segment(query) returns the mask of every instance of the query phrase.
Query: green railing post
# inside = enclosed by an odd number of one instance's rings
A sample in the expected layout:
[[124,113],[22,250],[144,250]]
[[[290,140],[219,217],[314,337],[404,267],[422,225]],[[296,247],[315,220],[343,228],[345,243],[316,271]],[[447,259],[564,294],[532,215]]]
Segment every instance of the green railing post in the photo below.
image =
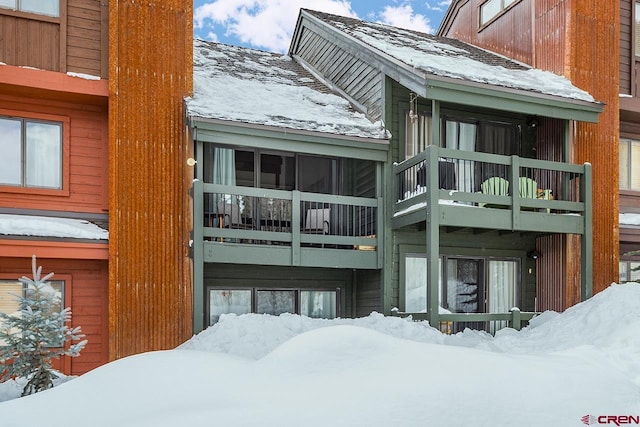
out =
[[204,329],[204,238],[203,234],[204,222],[204,185],[202,181],[194,179],[193,186],[193,239],[192,243],[193,247],[193,328],[194,335]]
[[521,312],[519,308],[517,307],[512,307],[510,311],[512,316],[511,323],[512,328],[513,328],[519,331],[522,327],[522,321]]
[[292,257],[292,265],[299,266],[301,262],[301,244],[300,240],[301,226],[300,222],[301,214],[301,204],[300,191],[294,190],[292,193],[292,210],[291,225],[292,241],[291,245]]
[[592,296],[593,291],[592,274],[592,251],[593,253],[592,244],[592,175],[591,164],[585,162],[584,167],[584,175],[581,181],[581,196],[584,207],[584,230],[581,239],[581,300],[584,301]]
[[438,146],[432,145],[426,148],[427,155],[426,162],[427,180],[426,185],[427,189],[426,194],[427,205],[426,210],[426,235],[427,257],[427,314],[430,325],[435,328],[439,328],[439,216],[438,160]]
[[511,158],[511,165],[510,188],[511,197],[512,205],[511,203],[512,217],[512,230],[519,229],[520,225],[520,162],[518,156],[513,155]]

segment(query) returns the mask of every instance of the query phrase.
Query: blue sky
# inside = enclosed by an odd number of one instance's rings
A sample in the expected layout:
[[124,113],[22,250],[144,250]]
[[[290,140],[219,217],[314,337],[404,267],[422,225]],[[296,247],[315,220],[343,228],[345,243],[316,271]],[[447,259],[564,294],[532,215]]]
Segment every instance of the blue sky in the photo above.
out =
[[196,37],[219,42],[277,52],[287,51],[300,8],[312,9],[340,15],[357,17],[364,20],[389,24],[394,26],[432,33],[436,31],[451,0],[274,0],[194,0],[194,33]]

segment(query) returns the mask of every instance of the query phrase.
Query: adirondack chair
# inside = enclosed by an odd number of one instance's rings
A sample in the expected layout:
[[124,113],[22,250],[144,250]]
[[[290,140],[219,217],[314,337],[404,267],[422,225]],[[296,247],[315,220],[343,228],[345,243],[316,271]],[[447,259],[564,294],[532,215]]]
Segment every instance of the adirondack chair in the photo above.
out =
[[[500,195],[507,196],[509,193],[509,181],[504,178],[500,177],[490,177],[484,181],[481,185],[481,190],[483,194],[492,195]],[[479,207],[498,208],[503,208],[506,206],[502,205],[479,203]]]
[[[521,198],[531,198],[535,199],[538,197],[537,190],[537,183],[533,179],[525,177],[519,177],[519,194]],[[521,208],[524,210],[536,210],[533,208]]]

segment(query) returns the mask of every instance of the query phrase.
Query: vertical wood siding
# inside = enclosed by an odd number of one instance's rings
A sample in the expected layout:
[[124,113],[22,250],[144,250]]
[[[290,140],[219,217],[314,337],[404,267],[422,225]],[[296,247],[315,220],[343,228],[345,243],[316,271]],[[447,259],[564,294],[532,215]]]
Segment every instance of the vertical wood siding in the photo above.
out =
[[479,6],[483,1],[476,0],[466,2],[457,8],[455,16],[443,30],[443,35],[476,44],[480,43],[485,48],[525,63],[531,63],[534,55],[532,42],[533,36],[531,22],[531,0],[523,0],[504,12],[499,18],[479,30]]
[[34,20],[0,14],[0,62],[10,65],[27,66],[50,71],[60,71],[60,24]]
[[[65,374],[79,375],[87,372],[107,362],[108,358],[108,295],[108,270],[107,261],[89,260],[69,260],[38,258],[38,265],[42,265],[44,273],[55,272],[53,280],[70,277],[70,283],[66,283],[65,293],[67,301],[70,294],[70,307],[72,311],[72,326],[81,326],[88,343],[78,358],[65,358],[60,365],[65,368]],[[31,277],[31,259],[25,258],[0,258],[0,271],[4,278],[16,278],[24,276]]]
[[63,131],[69,132],[69,191],[67,196],[59,195],[37,195],[15,192],[0,192],[0,205],[15,208],[38,209],[99,213],[104,213],[108,207],[108,186],[107,111],[106,106],[98,106],[66,103],[29,98],[22,98],[0,95],[0,110],[9,112],[21,117],[30,117],[29,114],[38,113],[65,117],[69,117],[69,127]]
[[382,120],[381,94],[382,90],[382,76],[377,70],[365,62],[360,60],[307,28],[303,28],[300,42],[296,54],[312,66],[318,73],[326,78],[367,109],[367,115],[372,121]]
[[594,293],[602,290],[618,279],[618,264],[619,226],[618,221],[619,199],[619,157],[618,148],[619,126],[619,96],[620,2],[595,2],[587,0],[573,0],[571,18],[568,31],[572,38],[567,44],[569,58],[565,75],[576,85],[588,91],[598,100],[606,104],[597,124],[575,123],[574,163],[590,162],[593,166],[593,285]]
[[192,293],[188,269],[187,197],[189,186],[186,179],[186,139],[184,133],[183,97],[190,93],[192,85],[192,2],[188,0],[137,1],[133,0],[112,0],[110,4],[109,31],[110,71],[109,119],[110,175],[110,289],[109,302],[111,341],[110,358],[118,358],[144,351],[172,348],[189,338],[192,333]]
[[620,3],[620,94],[632,94],[631,89],[631,75],[635,57],[633,50],[633,36],[632,31],[634,26],[632,25],[633,19],[632,6],[633,2],[630,0],[621,0]]

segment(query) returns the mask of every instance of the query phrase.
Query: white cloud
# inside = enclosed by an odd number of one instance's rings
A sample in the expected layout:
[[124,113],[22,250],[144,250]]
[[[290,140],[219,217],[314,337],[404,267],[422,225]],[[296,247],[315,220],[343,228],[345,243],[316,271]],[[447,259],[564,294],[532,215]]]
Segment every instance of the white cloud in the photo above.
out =
[[[300,7],[346,16],[356,16],[351,6],[351,2],[344,0],[216,0],[197,7],[194,12],[194,26],[198,29],[210,30],[218,25],[224,27],[226,36],[237,37],[241,42],[276,52],[287,52],[292,34],[295,27]],[[214,31],[209,31],[209,39],[215,39]]]
[[439,1],[435,2],[435,5],[432,5],[432,2],[427,2],[425,3],[425,7],[427,10],[431,10],[439,12],[443,12],[447,10],[447,9],[451,3],[451,0],[441,0],[443,1]]
[[414,14],[413,7],[409,4],[405,4],[401,6],[385,6],[384,10],[379,14],[383,23],[396,27],[418,31],[426,33],[432,33],[434,29],[430,26],[428,17],[421,14]]

